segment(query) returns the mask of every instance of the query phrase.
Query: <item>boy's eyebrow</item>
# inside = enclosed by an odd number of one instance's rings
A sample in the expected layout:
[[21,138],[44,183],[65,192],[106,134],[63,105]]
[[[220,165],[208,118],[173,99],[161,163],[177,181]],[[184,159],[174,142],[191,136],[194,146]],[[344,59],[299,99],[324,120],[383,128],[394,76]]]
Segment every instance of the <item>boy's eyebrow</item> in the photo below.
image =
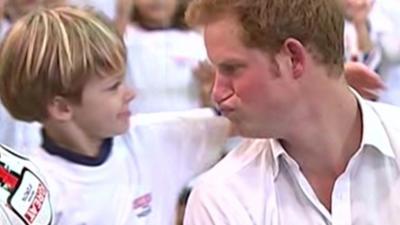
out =
[[124,79],[124,77],[125,77],[123,73],[122,74],[120,73],[117,74],[108,76],[107,79],[109,83],[114,82],[118,80]]

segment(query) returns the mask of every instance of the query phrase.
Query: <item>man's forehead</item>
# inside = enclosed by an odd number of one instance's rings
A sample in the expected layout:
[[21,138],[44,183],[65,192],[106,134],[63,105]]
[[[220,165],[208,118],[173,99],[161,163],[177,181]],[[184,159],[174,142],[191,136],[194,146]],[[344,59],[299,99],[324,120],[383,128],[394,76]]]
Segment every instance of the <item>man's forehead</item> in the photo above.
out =
[[229,14],[225,14],[217,17],[215,19],[211,20],[204,25],[205,31],[206,32],[210,29],[219,29],[222,31],[229,31],[229,34],[235,34],[240,32],[241,28],[240,29],[240,24],[238,20],[235,16],[229,16]]
[[229,64],[243,61],[250,50],[252,50],[246,47],[240,38],[239,27],[238,23],[234,19],[226,18],[222,18],[206,25],[204,29],[204,37],[207,53],[210,60],[214,65],[225,63]]
[[239,25],[234,20],[227,18],[221,18],[223,19],[216,20],[212,22],[208,23],[204,26],[204,38],[206,46],[207,47],[210,45],[216,44],[218,46],[223,45],[221,44],[228,45],[242,45],[242,43],[239,37],[240,32]]

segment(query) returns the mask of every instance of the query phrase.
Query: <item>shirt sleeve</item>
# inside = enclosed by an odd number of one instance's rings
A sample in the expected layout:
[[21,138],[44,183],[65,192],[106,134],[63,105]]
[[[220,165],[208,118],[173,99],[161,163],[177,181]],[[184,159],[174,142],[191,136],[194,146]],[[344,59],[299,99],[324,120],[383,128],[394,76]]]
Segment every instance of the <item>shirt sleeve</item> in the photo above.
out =
[[179,112],[174,112],[146,114],[136,116],[132,122],[136,135],[140,133],[142,138],[149,139],[148,143],[149,147],[154,146],[149,150],[153,152],[153,158],[160,158],[160,163],[165,164],[167,160],[174,165],[169,165],[169,169],[174,169],[180,173],[187,173],[192,176],[201,172],[211,167],[220,157],[223,152],[223,147],[228,137],[230,129],[230,123],[226,118],[216,115],[213,109],[205,108]]
[[228,133],[230,124],[228,120],[223,117],[216,116],[212,109],[198,109],[183,112],[143,114],[134,116],[132,123],[133,127],[131,131],[135,137],[136,145],[143,147],[134,149],[140,157],[146,156],[147,160],[145,166],[149,168],[152,179],[152,193],[154,202],[153,215],[161,221],[153,223],[156,224],[172,224],[179,193],[192,179],[212,166],[219,161]]

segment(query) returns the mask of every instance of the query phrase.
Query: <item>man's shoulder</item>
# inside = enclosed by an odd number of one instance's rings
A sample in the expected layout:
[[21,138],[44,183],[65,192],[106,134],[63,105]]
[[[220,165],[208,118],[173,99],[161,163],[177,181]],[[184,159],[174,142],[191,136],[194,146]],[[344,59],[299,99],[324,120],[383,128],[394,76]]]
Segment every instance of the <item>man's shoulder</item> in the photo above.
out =
[[[384,129],[389,142],[397,158],[400,156],[400,119],[399,121],[400,115],[400,108],[395,106],[382,103],[370,103],[373,109],[379,118],[380,121]],[[400,161],[398,161],[399,165],[400,167]]]
[[270,141],[267,139],[246,139],[238,148],[232,151],[211,169],[195,180],[194,187],[199,190],[206,189],[210,189],[210,186],[222,188],[236,188],[246,183],[249,184],[249,178],[257,178],[264,175],[264,173],[268,173],[270,168],[272,168],[270,163],[267,163],[271,160],[270,147]]
[[369,102],[369,104],[372,108],[375,111],[385,127],[391,129],[389,130],[400,132],[400,107],[384,103],[374,102]]
[[270,219],[274,215],[270,214],[265,215],[265,211],[269,212],[273,212],[275,207],[275,187],[273,182],[272,159],[270,140],[246,140],[240,147],[227,155],[224,159],[208,172],[198,178],[194,183],[192,192],[190,196],[185,217],[186,224],[209,224],[213,223],[220,224],[255,224],[254,220],[258,224],[266,224],[265,219]]

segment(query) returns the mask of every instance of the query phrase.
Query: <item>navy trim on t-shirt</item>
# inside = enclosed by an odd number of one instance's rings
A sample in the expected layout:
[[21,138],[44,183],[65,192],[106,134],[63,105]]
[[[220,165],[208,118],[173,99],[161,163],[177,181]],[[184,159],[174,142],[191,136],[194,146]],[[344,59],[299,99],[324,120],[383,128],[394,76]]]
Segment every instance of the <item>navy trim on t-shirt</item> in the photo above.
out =
[[41,146],[46,150],[49,154],[58,156],[63,158],[74,163],[83,165],[88,166],[98,166],[104,163],[108,158],[111,152],[113,140],[112,138],[108,138],[104,140],[100,148],[100,152],[99,152],[98,156],[94,157],[82,155],[62,147],[58,145],[52,140],[46,134],[44,130],[42,130],[43,141]]

